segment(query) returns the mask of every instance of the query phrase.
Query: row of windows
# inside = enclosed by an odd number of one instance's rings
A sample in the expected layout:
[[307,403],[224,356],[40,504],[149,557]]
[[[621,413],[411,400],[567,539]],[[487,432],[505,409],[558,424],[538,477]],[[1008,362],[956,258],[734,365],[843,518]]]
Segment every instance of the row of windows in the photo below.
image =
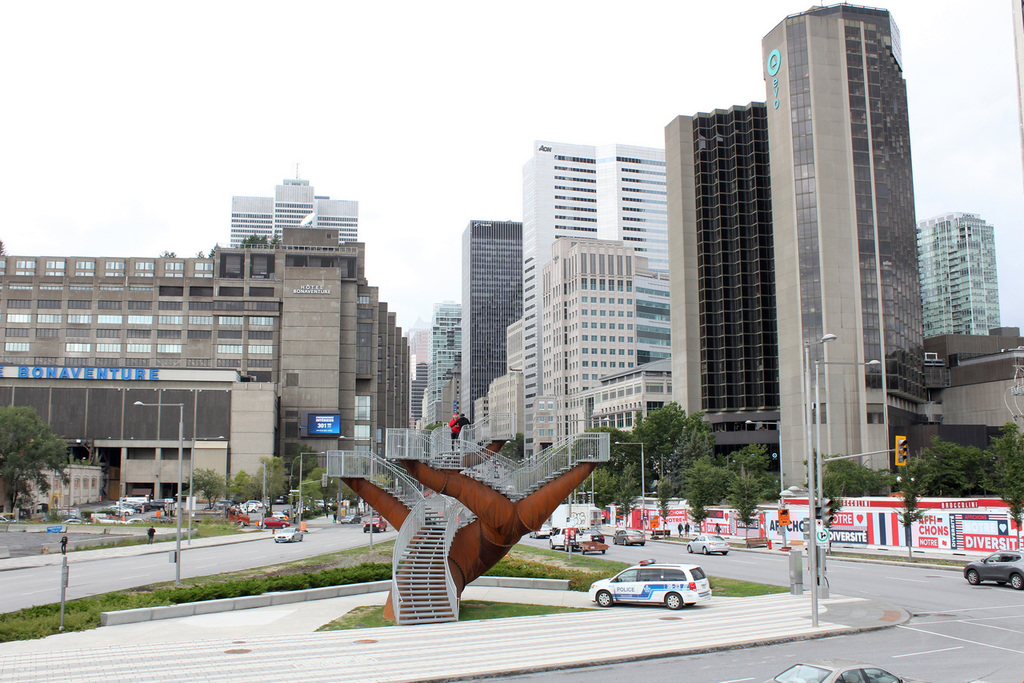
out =
[[[153,344],[142,344],[99,343],[95,345],[97,353],[118,353],[122,352],[148,354],[153,352]],[[65,351],[71,353],[91,353],[94,345],[90,343],[68,342],[65,346]],[[31,348],[31,342],[5,342],[5,352],[29,352]],[[234,354],[241,355],[245,346],[241,344],[237,345],[221,344],[216,347],[219,354]],[[156,353],[182,353],[183,345],[179,344],[156,344]],[[249,344],[247,348],[249,354],[270,354],[274,353],[272,345]]]
[[[125,316],[121,315],[103,314],[96,315],[88,314],[67,314],[67,320],[68,324],[92,324],[94,317],[97,324],[105,324],[118,325],[123,324]],[[243,326],[245,320],[245,316],[216,316],[219,325]],[[61,324],[64,316],[60,314],[36,314],[36,323]],[[158,325],[183,325],[184,316],[162,315],[156,317]],[[7,313],[6,318],[7,323],[33,323],[32,314]],[[275,318],[265,316],[248,316],[249,326],[273,326]],[[152,325],[154,321],[154,316],[129,315],[126,322],[131,325]],[[188,316],[188,324],[193,325],[212,325],[214,321],[214,316]]]

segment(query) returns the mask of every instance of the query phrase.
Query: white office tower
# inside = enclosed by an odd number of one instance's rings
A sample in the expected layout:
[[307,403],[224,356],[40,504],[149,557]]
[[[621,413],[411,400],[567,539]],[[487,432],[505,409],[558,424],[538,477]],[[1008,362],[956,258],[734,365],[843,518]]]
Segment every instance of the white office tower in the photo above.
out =
[[444,387],[451,379],[451,374],[461,361],[462,305],[452,302],[435,303],[431,328],[429,356],[429,379],[423,402],[423,419],[425,424],[449,420],[453,411],[458,410],[458,406],[445,400],[444,395]]
[[284,179],[282,184],[276,186],[274,197],[256,197],[234,196],[232,202],[230,246],[237,248],[247,238],[253,236],[266,237],[268,241],[281,236],[283,227],[296,227],[304,224],[310,227],[336,231],[339,243],[358,241],[358,201],[333,200],[325,196],[316,196],[307,179]]
[[917,239],[923,313],[924,337],[930,337],[947,334],[972,335],[987,335],[991,329],[1000,327],[999,299],[994,228],[976,214],[952,212],[918,222]]
[[651,271],[667,272],[668,268],[664,149],[617,144],[595,146],[536,141],[532,158],[524,166],[523,274],[524,352],[525,452],[529,454],[535,451],[532,439],[534,404],[542,390],[538,376],[544,352],[539,338],[540,294],[539,289],[542,270],[551,259],[551,248],[557,238],[576,237],[618,240],[632,247],[637,255],[646,258]]

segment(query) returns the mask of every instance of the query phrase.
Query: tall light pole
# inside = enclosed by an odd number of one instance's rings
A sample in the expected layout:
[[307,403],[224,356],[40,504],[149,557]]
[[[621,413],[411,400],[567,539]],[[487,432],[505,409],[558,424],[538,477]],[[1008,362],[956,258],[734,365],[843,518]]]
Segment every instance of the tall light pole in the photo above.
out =
[[181,586],[181,517],[182,513],[181,506],[181,495],[183,483],[183,431],[184,403],[161,403],[153,404],[136,401],[133,405],[150,407],[175,406],[179,407],[178,450],[178,467],[176,509],[176,518],[175,581],[176,586]]
[[615,442],[616,445],[641,445],[641,521],[644,532],[646,530],[646,520],[645,497],[646,493],[645,484],[645,465],[644,442]]
[[823,500],[823,461],[821,448],[820,429],[821,423],[820,416],[819,387],[819,367],[825,365],[877,366],[882,363],[878,360],[874,359],[866,362],[844,361],[831,361],[815,360],[815,375],[814,380],[815,384],[814,397],[815,412],[816,452],[815,463],[817,484],[816,491],[819,500]]
[[825,334],[819,340],[812,342],[804,342],[804,372],[805,390],[804,394],[805,410],[806,445],[808,480],[808,524],[807,543],[808,549],[809,571],[811,578],[811,605],[812,627],[818,628],[818,592],[816,527],[814,511],[815,503],[815,457],[812,446],[811,421],[810,362],[810,346],[835,341],[838,337],[833,334]]

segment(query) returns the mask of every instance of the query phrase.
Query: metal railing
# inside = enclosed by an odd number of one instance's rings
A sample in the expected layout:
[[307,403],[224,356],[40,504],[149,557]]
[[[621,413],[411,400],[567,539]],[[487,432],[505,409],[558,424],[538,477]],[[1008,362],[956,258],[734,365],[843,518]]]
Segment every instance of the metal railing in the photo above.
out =
[[401,468],[369,451],[326,451],[327,477],[344,477],[365,479],[395,496],[412,509],[424,496],[424,486],[410,476]]
[[610,458],[610,447],[609,434],[604,432],[590,432],[577,434],[551,446],[521,463],[515,472],[515,479],[512,487],[520,497],[524,497],[578,464],[585,462],[607,462]]

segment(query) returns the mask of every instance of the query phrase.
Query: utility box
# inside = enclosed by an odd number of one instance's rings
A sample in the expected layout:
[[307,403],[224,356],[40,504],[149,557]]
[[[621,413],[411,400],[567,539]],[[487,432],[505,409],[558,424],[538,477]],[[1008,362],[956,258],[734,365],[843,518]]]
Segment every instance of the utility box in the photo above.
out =
[[803,569],[802,554],[797,552],[789,552],[789,570],[791,594],[800,596],[803,592]]

